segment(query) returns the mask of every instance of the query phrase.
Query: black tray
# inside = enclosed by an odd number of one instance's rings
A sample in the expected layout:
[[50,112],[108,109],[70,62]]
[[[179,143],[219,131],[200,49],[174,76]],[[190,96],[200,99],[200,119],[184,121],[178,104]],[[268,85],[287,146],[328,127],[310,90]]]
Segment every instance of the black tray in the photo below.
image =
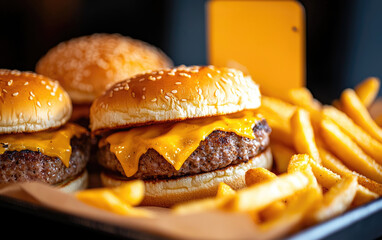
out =
[[[154,235],[132,229],[119,227],[114,225],[88,219],[60,212],[8,197],[0,196],[0,211],[3,222],[0,229],[3,236],[9,236],[16,239],[23,237],[37,237],[40,239],[50,239],[59,237],[63,239],[67,238],[82,239],[101,239],[105,238],[110,239],[164,239],[163,236]],[[291,240],[322,239],[374,239],[382,237],[382,198],[349,211],[342,215],[320,224],[314,226],[287,238]]]

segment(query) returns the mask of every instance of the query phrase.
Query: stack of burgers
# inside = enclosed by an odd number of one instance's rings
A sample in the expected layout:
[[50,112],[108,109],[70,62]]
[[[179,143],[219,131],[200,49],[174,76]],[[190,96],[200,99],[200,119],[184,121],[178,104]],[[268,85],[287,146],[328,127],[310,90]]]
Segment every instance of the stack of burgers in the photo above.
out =
[[[95,146],[92,150],[100,168],[100,178],[104,186],[115,186],[129,180],[144,179],[146,192],[143,204],[168,207],[178,202],[215,195],[219,182],[224,182],[236,189],[245,187],[244,175],[248,169],[258,167],[272,168],[272,157],[268,147],[270,130],[265,120],[253,111],[261,105],[259,89],[252,79],[237,70],[212,66],[172,67],[171,61],[159,50],[142,42],[117,35],[98,34],[65,42],[52,49],[37,63],[37,72],[43,75],[29,74],[37,79],[35,84],[24,85],[26,77],[11,77],[20,95],[12,98],[13,92],[8,87],[3,73],[0,77],[7,93],[2,95],[3,105],[10,108],[7,114],[2,109],[0,129],[5,140],[1,139],[4,150],[1,157],[10,161],[5,165],[1,162],[2,169],[21,169],[16,173],[2,173],[1,182],[8,182],[38,180],[54,184],[73,177],[84,171],[86,158],[90,155],[89,138],[86,129],[72,123],[64,125],[69,118],[89,128]],[[40,138],[46,139],[53,135],[52,141],[61,139],[56,132],[62,131],[72,144],[70,161],[65,160],[61,155],[51,155],[49,150],[41,147],[10,147],[18,144],[12,134],[16,133],[23,137],[31,137],[38,131],[42,132]],[[18,96],[27,99],[37,90],[31,89],[34,85],[39,86],[44,97],[34,94],[34,107],[24,105],[17,110],[15,102]],[[62,173],[72,172],[52,181],[37,168],[47,165]],[[42,85],[40,78],[52,84],[51,89],[56,89],[55,96],[50,95],[47,85]],[[75,114],[71,115],[71,103],[69,97],[56,81],[50,80],[42,75],[58,81],[69,94],[73,103]],[[32,117],[26,115],[26,108],[41,117],[31,121]],[[36,171],[39,178],[35,178],[30,172]],[[40,156],[32,161],[28,161],[33,156]],[[13,128],[15,124],[21,125]]]

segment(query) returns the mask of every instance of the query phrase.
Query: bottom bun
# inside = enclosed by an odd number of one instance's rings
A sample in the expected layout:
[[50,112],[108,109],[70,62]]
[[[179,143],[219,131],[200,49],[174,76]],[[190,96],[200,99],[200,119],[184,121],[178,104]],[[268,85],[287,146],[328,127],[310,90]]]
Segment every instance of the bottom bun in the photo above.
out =
[[88,173],[86,169],[76,176],[65,181],[61,183],[54,185],[54,186],[59,188],[62,191],[68,193],[72,193],[77,191],[80,190],[86,189],[88,185]]
[[[202,198],[215,196],[220,182],[224,182],[236,190],[246,187],[245,180],[245,173],[250,169],[261,167],[271,169],[273,161],[270,149],[269,147],[265,151],[253,158],[247,162],[232,166],[229,166],[223,169],[200,174],[165,180],[145,181],[145,196],[141,204],[147,206],[155,206],[168,207],[181,202]],[[101,174],[101,180],[104,186],[109,187],[113,187],[118,186],[125,182],[125,181],[104,173],[103,171]]]

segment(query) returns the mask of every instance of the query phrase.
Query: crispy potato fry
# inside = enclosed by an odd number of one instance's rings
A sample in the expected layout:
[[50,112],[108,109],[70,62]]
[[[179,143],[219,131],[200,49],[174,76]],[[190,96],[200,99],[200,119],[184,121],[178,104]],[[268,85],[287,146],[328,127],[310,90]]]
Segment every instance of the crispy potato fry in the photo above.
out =
[[285,145],[284,144],[273,141],[271,141],[270,146],[271,144],[271,149],[275,165],[276,171],[278,174],[285,173],[287,170],[289,162],[292,156],[296,153],[294,149]]
[[236,193],[236,191],[231,188],[231,187],[223,182],[220,182],[218,188],[217,195],[215,196],[219,197],[223,197],[232,195]]
[[296,109],[296,106],[294,106],[280,99],[275,98],[266,96],[262,96],[262,102],[261,107],[267,109],[271,110],[272,112],[276,113],[283,118],[286,119],[290,118],[294,113]]
[[272,172],[264,168],[256,168],[254,169],[250,169],[246,172],[245,177],[245,181],[247,186],[252,186],[252,185],[267,181],[277,178],[277,176]]
[[373,137],[382,143],[382,130],[373,120],[365,106],[362,103],[354,91],[350,89],[343,90],[341,97],[341,106],[343,107],[343,111],[357,124]]
[[352,141],[351,138],[344,134],[336,124],[329,120],[326,119],[321,122],[321,134],[332,152],[339,156],[344,163],[348,166],[365,176],[380,183],[382,182],[382,167],[379,165],[371,158],[362,151],[355,142]]
[[332,105],[337,109],[341,111],[342,111],[342,109],[341,102],[337,99],[336,99],[332,101]]
[[[289,171],[298,171],[302,169],[301,165],[307,165],[309,161],[309,164],[316,179],[319,184],[325,189],[329,189],[341,181],[341,177],[335,173],[326,168],[319,164],[315,161],[305,156],[301,157],[297,157],[297,154],[291,162]],[[357,187],[357,191],[355,199],[352,205],[357,206],[375,199],[379,196],[360,185]],[[351,173],[350,176],[354,176]]]
[[312,119],[315,123],[319,123],[321,118],[320,109],[321,111],[321,103],[315,99],[313,97],[310,91],[306,88],[297,88],[289,90],[288,95],[288,101],[294,105],[298,106],[302,108],[303,108],[309,112],[312,118]]
[[296,107],[289,104],[283,101],[272,97],[262,96],[262,103],[261,107],[257,111],[260,113],[266,118],[268,123],[272,129],[271,139],[275,139],[289,146],[294,146],[291,140],[291,134],[292,132],[290,124],[290,119],[294,112]]
[[361,128],[357,125],[344,113],[331,106],[325,106],[322,111],[324,116],[330,119],[337,124],[337,126],[357,143],[363,150],[380,164],[382,164],[382,144],[376,140],[367,133]]
[[374,119],[375,123],[380,127],[382,127],[382,114],[380,115]]
[[334,186],[324,195],[323,200],[318,206],[311,214],[308,218],[309,218],[315,222],[320,222],[324,221],[341,214],[347,210],[350,206],[353,201],[355,195],[357,190],[357,180],[355,176],[350,176],[352,177],[347,177],[342,180]]
[[376,182],[354,171],[352,171],[345,166],[342,162],[329,152],[323,148],[319,148],[320,155],[322,158],[322,162],[323,166],[338,174],[343,177],[353,175],[358,177],[358,183],[369,190],[379,195],[380,196],[382,196],[382,184]]
[[363,105],[367,108],[372,104],[378,94],[380,86],[380,81],[378,78],[374,77],[369,77],[363,81],[355,87],[355,91]]
[[291,119],[291,123],[293,131],[293,139],[295,148],[297,152],[302,154],[306,153],[313,157],[317,162],[321,162],[315,139],[313,128],[310,119],[310,113],[303,109],[298,108],[294,114]]
[[207,211],[212,210],[222,209],[223,205],[227,203],[234,195],[227,195],[225,196],[224,196],[213,198],[214,197],[197,200],[176,204],[176,205],[172,207],[172,211],[177,214],[189,214]]
[[[280,176],[270,181],[265,182],[261,184],[257,184],[247,188],[239,190],[236,195],[234,195],[232,199],[229,200],[225,206],[226,209],[233,211],[245,212],[246,211],[254,211],[259,210],[265,207],[274,202],[288,197],[304,189],[308,186],[309,182],[308,177],[304,174],[300,172],[295,172],[293,173],[280,175]],[[266,197],[257,197],[259,196],[268,196]]]
[[134,180],[136,181],[131,181],[121,185],[117,187],[110,188],[110,190],[124,202],[133,205],[137,205],[143,200],[145,191],[144,182],[142,181]]
[[143,198],[144,194],[144,185],[142,181],[136,180],[123,184],[120,186],[112,188],[105,188],[89,189],[80,191],[75,194],[76,198],[85,203],[92,206],[122,215],[126,215],[138,217],[149,217],[153,216],[153,213],[147,210],[143,209],[135,208],[132,206],[140,203]]
[[287,233],[301,229],[305,224],[303,221],[309,210],[315,205],[320,202],[321,196],[316,194],[318,193],[314,190],[309,188],[307,190],[303,191],[296,196],[285,208],[279,215],[267,221],[259,226],[263,232],[268,232],[274,229],[286,228]]
[[284,210],[285,210],[287,206],[283,201],[284,200],[281,200],[274,202],[259,212],[255,211],[259,216],[260,219],[264,222],[264,221],[268,221],[277,217],[281,215]]

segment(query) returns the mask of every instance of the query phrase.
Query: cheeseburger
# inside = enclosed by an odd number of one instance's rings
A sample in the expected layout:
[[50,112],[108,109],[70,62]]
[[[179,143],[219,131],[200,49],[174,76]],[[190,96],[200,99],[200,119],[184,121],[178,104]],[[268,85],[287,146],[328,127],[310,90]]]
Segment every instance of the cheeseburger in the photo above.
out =
[[72,111],[72,105],[69,96],[57,82],[43,76],[28,72],[13,71],[1,69],[0,74],[0,178],[0,184],[34,181],[44,182],[58,187],[67,192],[85,188],[87,184],[87,174],[85,167],[88,160],[90,148],[88,133],[86,129],[77,125],[66,123],[69,119]]
[[215,195],[219,182],[225,182],[235,189],[239,189],[245,186],[245,172],[249,169],[259,167],[270,168],[272,164],[272,157],[268,147],[270,130],[265,120],[253,110],[260,106],[260,94],[258,86],[248,77],[243,76],[242,72],[233,69],[212,67],[186,67],[182,66],[177,68],[161,70],[137,75],[114,85],[93,102],[90,112],[90,127],[94,134],[104,134],[99,144],[99,162],[102,167],[101,180],[105,186],[116,186],[127,180],[144,179],[146,192],[143,205],[169,206],[182,201]]
[[160,50],[144,42],[116,34],[92,34],[94,35],[80,37],[61,43],[52,49],[44,56],[39,60],[36,66],[36,72],[59,81],[62,86],[69,94],[73,103],[73,109],[72,120],[77,122],[84,126],[88,127],[89,119],[89,109],[93,100],[104,92],[108,86],[132,76],[136,74],[151,70],[172,66],[171,60]]

